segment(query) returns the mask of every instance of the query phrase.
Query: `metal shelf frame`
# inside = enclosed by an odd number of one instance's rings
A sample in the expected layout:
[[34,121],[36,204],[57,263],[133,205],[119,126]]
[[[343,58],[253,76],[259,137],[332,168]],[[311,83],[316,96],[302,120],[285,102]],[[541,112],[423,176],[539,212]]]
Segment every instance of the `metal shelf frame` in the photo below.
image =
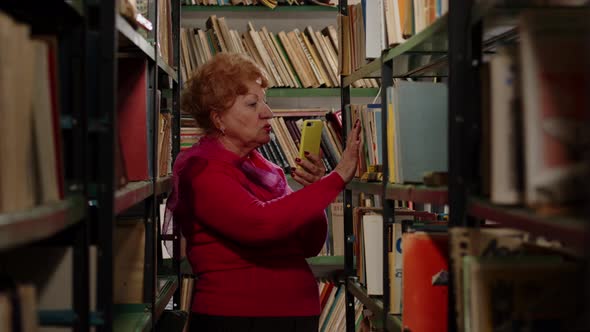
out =
[[[179,78],[177,67],[174,68],[165,62],[161,56],[156,56],[157,53],[154,47],[154,42],[147,39],[133,28],[126,19],[119,14],[117,12],[115,15],[116,28],[119,36],[119,44],[118,48],[120,53],[138,53],[157,63],[157,66],[161,72],[165,73],[177,83]],[[156,35],[157,28],[155,28],[154,35]]]
[[[78,331],[89,331],[89,263],[88,250],[89,236],[87,198],[87,176],[84,152],[87,148],[86,133],[86,115],[87,91],[85,84],[85,74],[87,70],[85,42],[87,38],[85,34],[87,15],[80,1],[65,1],[51,0],[38,3],[9,0],[0,4],[2,13],[30,26],[32,35],[56,36],[58,44],[54,54],[59,61],[56,68],[60,78],[57,84],[59,88],[59,116],[66,116],[72,120],[72,126],[68,127],[59,126],[60,133],[56,137],[72,140],[63,150],[63,157],[66,162],[63,166],[63,178],[57,179],[64,184],[64,198],[58,201],[45,203],[25,210],[0,213],[0,250],[14,253],[38,246],[48,245],[71,248],[72,256],[71,295],[71,307],[62,309],[71,312],[78,318],[68,325]],[[6,278],[14,278],[15,283],[20,283],[19,266],[12,270],[7,263],[3,273]]]
[[388,308],[384,305],[385,299],[382,300],[369,296],[366,291],[361,285],[356,282],[352,280],[348,280],[346,286],[348,291],[349,291],[374,314],[377,316],[381,316],[384,321],[383,327],[385,326],[386,331],[397,332],[403,331],[402,324],[402,320],[401,316],[397,315],[393,315],[388,313]]
[[[97,14],[98,23],[89,27],[89,34],[100,36],[100,43],[95,51],[99,56],[95,64],[96,68],[87,79],[99,82],[96,92],[92,97],[96,106],[89,122],[99,129],[92,132],[100,164],[98,176],[92,182],[97,184],[96,196],[92,198],[95,205],[96,238],[98,254],[97,269],[97,314],[104,323],[96,327],[98,331],[110,331],[121,328],[140,331],[153,329],[168,302],[179,289],[180,272],[165,280],[164,294],[159,294],[161,278],[157,275],[162,262],[159,205],[172,186],[171,176],[159,177],[156,173],[158,169],[158,130],[147,130],[153,133],[149,139],[152,173],[149,180],[129,183],[119,190],[114,189],[115,149],[117,142],[117,89],[118,57],[133,56],[147,59],[147,95],[149,99],[147,112],[152,118],[147,122],[156,127],[159,122],[156,93],[161,87],[171,90],[172,106],[172,152],[174,157],[179,153],[179,108],[181,80],[179,73],[180,0],[171,0],[173,52],[173,63],[168,63],[157,53],[158,25],[154,24],[154,28],[147,39],[132,27],[118,12],[117,2],[113,0],[93,3],[90,9]],[[113,264],[114,258],[113,245],[116,217],[123,213],[137,215],[143,219],[145,226],[144,293],[142,304],[114,305]],[[149,4],[148,17],[153,23],[158,21],[158,2],[163,0],[157,0]],[[179,239],[173,242],[179,248]],[[176,250],[175,255],[181,254]]]
[[587,222],[582,217],[562,216],[545,216],[538,213],[533,210],[522,207],[503,206],[492,203],[485,199],[470,197],[468,203],[467,214],[484,220],[490,220],[498,223],[503,226],[523,230],[531,233],[531,235],[538,236],[548,239],[563,241],[571,248],[579,252],[583,252],[587,246],[587,242],[590,238],[590,231],[587,226]]

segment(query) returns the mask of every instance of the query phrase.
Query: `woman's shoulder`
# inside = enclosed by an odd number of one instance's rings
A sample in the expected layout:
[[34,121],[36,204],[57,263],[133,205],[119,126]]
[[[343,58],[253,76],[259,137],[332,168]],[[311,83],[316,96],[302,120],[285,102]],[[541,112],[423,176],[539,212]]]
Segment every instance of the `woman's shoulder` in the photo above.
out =
[[198,156],[194,156],[187,164],[186,170],[184,173],[185,176],[193,180],[213,177],[218,176],[222,176],[226,175],[235,176],[236,172],[237,171],[235,167],[227,163],[219,161],[214,159],[210,159]]

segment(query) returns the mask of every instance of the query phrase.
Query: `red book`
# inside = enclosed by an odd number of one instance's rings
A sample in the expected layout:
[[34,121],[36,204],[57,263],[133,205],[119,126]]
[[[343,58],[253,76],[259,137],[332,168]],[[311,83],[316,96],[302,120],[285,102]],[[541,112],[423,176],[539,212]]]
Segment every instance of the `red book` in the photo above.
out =
[[414,233],[405,233],[402,240],[403,264],[403,313],[402,313],[404,329],[408,329],[413,332],[447,331],[448,297],[448,285],[433,285],[433,278],[442,271],[448,271],[448,235],[444,233],[434,233],[416,232]]
[[118,88],[117,125],[119,140],[119,145],[122,155],[124,170],[128,181],[139,181],[149,179],[148,165],[147,130],[147,63],[146,59],[128,58],[119,59],[118,66]]

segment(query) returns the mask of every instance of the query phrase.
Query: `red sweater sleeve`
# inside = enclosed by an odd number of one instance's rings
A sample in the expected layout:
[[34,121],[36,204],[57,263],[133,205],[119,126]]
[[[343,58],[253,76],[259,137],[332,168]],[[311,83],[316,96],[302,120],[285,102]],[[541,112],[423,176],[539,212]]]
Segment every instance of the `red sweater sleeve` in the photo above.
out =
[[207,226],[231,240],[250,246],[263,246],[272,242],[281,241],[293,236],[305,225],[312,222],[338,194],[343,189],[345,184],[340,176],[334,172],[313,184],[295,192],[268,202],[263,202],[254,196],[228,171],[211,167],[209,171],[205,171],[192,179],[192,186],[195,193],[194,198],[195,215]]
[[326,241],[328,228],[326,215],[324,211],[316,216],[315,215],[313,222],[310,223],[304,226],[301,233],[300,238],[301,245],[303,249],[305,257],[314,257],[320,252]]

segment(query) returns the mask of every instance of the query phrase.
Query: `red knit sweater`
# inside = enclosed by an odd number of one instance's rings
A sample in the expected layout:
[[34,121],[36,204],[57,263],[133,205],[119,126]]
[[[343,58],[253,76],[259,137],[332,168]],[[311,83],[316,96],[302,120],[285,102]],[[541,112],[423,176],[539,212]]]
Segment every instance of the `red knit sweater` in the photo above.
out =
[[317,284],[305,258],[317,255],[326,240],[327,225],[324,209],[332,202],[345,185],[341,177],[334,172],[313,184],[295,192],[288,189],[288,195],[269,201],[260,200],[252,188],[257,185],[251,181],[229,160],[209,160],[192,166],[191,177],[192,201],[191,208],[175,212],[175,219],[180,219],[187,242],[187,256],[198,279],[195,286],[191,311],[204,314],[227,316],[307,316],[320,314],[319,294]]

